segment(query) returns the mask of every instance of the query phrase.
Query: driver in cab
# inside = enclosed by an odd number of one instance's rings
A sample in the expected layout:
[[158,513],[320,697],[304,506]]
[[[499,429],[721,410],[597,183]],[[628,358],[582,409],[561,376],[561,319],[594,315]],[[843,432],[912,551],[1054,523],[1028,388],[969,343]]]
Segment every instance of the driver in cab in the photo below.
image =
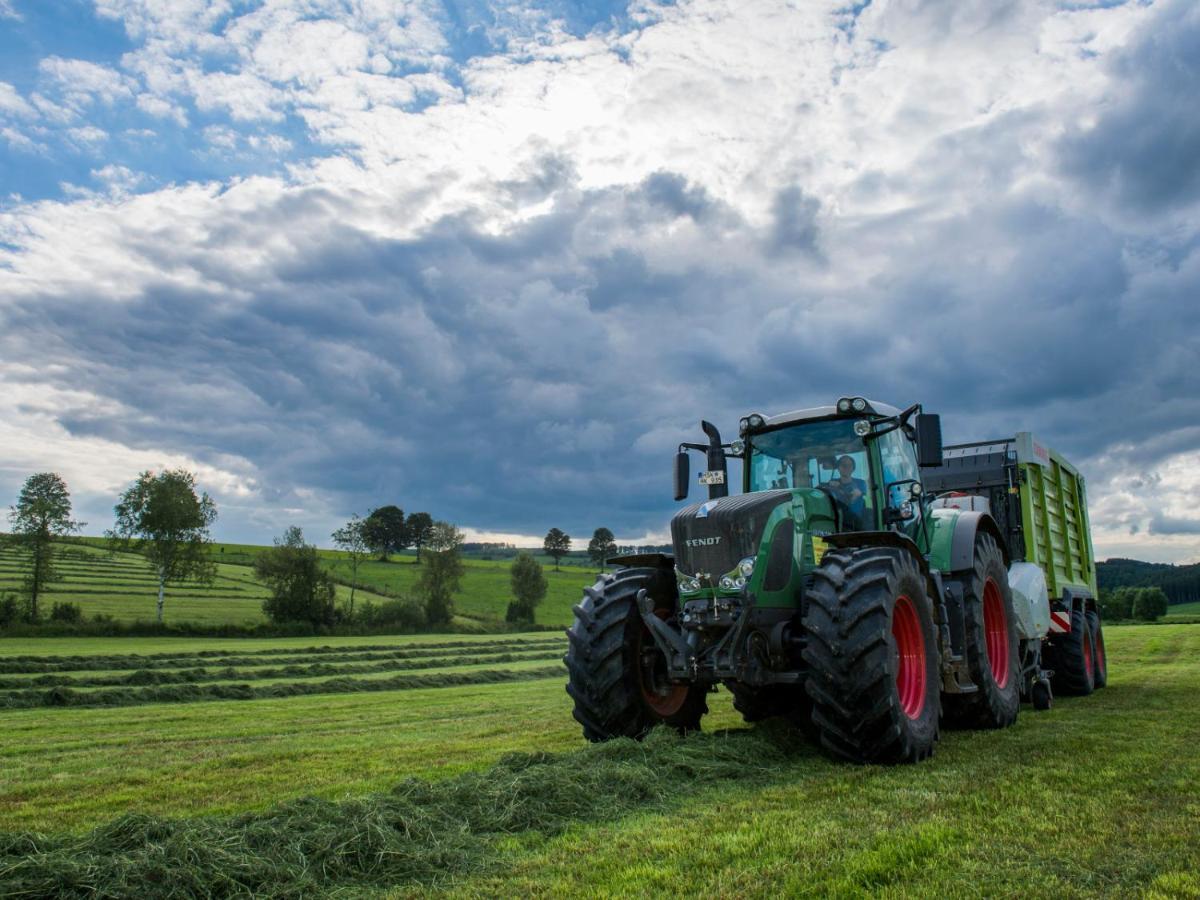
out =
[[865,500],[866,484],[862,479],[852,476],[857,464],[850,455],[843,455],[837,462],[838,477],[832,479],[827,483],[829,488],[837,499],[844,504],[855,517],[861,519],[865,511]]

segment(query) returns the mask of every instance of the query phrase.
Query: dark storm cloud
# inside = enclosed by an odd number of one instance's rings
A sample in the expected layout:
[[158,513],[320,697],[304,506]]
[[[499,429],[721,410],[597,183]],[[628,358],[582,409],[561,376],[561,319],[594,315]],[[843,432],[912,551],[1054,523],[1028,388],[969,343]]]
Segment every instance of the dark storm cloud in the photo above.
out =
[[[47,295],[13,307],[9,320],[24,336],[4,346],[10,360],[44,337],[60,367],[55,378],[121,401],[129,414],[74,414],[67,423],[76,434],[102,436],[132,447],[168,447],[205,461],[236,454],[255,463],[266,497],[302,506],[294,487],[306,485],[332,495],[344,513],[391,501],[479,528],[540,533],[553,524],[580,535],[603,523],[625,534],[663,527],[669,513],[669,454],[706,416],[730,431],[737,416],[752,409],[775,413],[859,392],[902,405],[919,400],[943,414],[948,439],[976,439],[1030,428],[1080,461],[1095,458],[1136,436],[1137,463],[1144,468],[1196,442],[1186,423],[1200,418],[1195,297],[1200,285],[1195,251],[1168,265],[1131,263],[1123,239],[1097,218],[1062,211],[1033,196],[1016,196],[947,218],[917,212],[887,228],[859,223],[822,234],[814,201],[795,186],[778,191],[775,216],[759,229],[742,221],[679,176],[663,172],[633,186],[583,191],[571,170],[551,163],[525,178],[552,201],[543,213],[497,235],[468,214],[442,218],[411,239],[386,238],[337,222],[338,202],[321,191],[287,190],[271,205],[222,217],[213,248],[185,248],[145,239],[141,253],[205,273],[205,289],[152,283],[132,300]],[[780,258],[781,246],[803,251],[828,243],[847,252],[890,253],[886,274],[855,286],[819,287],[828,264],[806,251]],[[279,238],[252,292],[245,291],[229,247],[259,247],[267,225]],[[1165,392],[1178,399],[1168,407],[1152,401]],[[1158,533],[1180,524],[1161,517]]]
[[1093,126],[1068,133],[1061,145],[1064,168],[1086,188],[1107,195],[1135,214],[1148,215],[1182,208],[1200,199],[1200,117],[1197,113],[1197,98],[1200,94],[1200,6],[1191,0],[1176,0],[1164,4],[1144,23],[1134,40],[1111,62],[1113,93]]

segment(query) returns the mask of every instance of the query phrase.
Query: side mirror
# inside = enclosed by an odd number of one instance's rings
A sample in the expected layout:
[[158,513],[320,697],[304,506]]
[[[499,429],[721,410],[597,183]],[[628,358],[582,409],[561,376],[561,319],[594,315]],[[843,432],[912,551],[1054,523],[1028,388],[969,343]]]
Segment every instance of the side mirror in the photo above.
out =
[[937,467],[943,465],[943,451],[942,438],[939,415],[920,413],[915,416],[915,426],[917,442],[918,462],[920,467]]
[[689,491],[690,473],[690,463],[688,453],[681,450],[676,454],[674,462],[674,499],[678,501],[686,499]]

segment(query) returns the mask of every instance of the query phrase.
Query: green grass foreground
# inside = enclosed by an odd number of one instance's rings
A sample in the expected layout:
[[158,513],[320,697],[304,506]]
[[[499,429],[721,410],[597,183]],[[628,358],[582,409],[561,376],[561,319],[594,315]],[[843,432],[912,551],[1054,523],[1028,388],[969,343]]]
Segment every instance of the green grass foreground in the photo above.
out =
[[1023,709],[1016,727],[1000,732],[946,732],[933,760],[915,767],[856,767],[827,761],[783,727],[740,727],[724,692],[714,696],[706,734],[682,739],[661,731],[650,740],[583,747],[558,680],[370,695],[107,710],[47,710],[4,713],[0,807],[0,895],[232,895],[422,895],[433,889],[466,896],[685,893],[737,896],[1125,896],[1194,897],[1200,895],[1200,703],[1200,626],[1111,627],[1108,634],[1111,686],[1088,698],[1061,698],[1050,713]]

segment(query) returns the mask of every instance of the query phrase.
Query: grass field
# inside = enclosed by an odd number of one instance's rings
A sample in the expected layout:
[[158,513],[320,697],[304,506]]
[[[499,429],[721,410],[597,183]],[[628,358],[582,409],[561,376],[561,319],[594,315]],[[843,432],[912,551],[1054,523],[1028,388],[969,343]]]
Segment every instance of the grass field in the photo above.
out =
[[[1108,628],[1109,687],[1088,698],[1063,698],[1046,714],[1023,709],[1016,727],[1002,732],[945,732],[934,760],[915,767],[856,767],[830,762],[777,726],[743,727],[723,692],[713,695],[704,735],[584,747],[560,675],[506,683],[252,700],[0,711],[0,894],[79,891],[105,885],[150,892],[164,872],[178,888],[219,893],[235,883],[268,893],[418,896],[434,889],[464,896],[681,893],[747,896],[1200,896],[1200,703],[1200,625]],[[266,668],[274,658],[303,656],[312,639],[254,642],[258,654],[247,663],[244,642],[117,640],[87,642],[39,640],[0,642],[0,663],[46,664],[95,654],[125,668],[71,670],[117,673],[148,662],[188,664],[238,655],[240,672]],[[447,638],[341,639],[313,658],[404,652],[399,659],[460,660],[509,651],[494,638]]]
[[[47,615],[56,601],[78,603],[85,616],[109,615],[120,621],[152,621],[155,617],[157,581],[142,557],[129,553],[110,554],[101,539],[88,538],[61,545],[58,567],[64,578],[52,584],[39,603]],[[164,620],[177,623],[256,625],[266,621],[261,608],[268,590],[254,578],[252,566],[256,556],[266,548],[248,545],[214,544],[213,555],[217,563],[217,576],[212,584],[184,583],[168,587]],[[510,599],[510,562],[466,559],[460,593],[454,599],[460,627],[502,623]],[[368,560],[359,567],[356,600],[383,603],[391,596],[414,596],[422,569],[411,556],[397,556],[387,562]],[[571,620],[571,608],[579,599],[583,588],[595,579],[594,573],[578,566],[564,566],[561,572],[547,566],[548,593],[535,615],[537,624],[567,626]],[[0,591],[19,591],[26,572],[21,560],[11,548],[0,547]],[[346,583],[352,579],[346,555],[325,549],[319,552],[328,570]],[[339,601],[346,602],[350,589],[341,583],[337,588]]]
[[1167,617],[1186,616],[1200,616],[1200,602],[1189,603],[1173,605],[1168,607]]

